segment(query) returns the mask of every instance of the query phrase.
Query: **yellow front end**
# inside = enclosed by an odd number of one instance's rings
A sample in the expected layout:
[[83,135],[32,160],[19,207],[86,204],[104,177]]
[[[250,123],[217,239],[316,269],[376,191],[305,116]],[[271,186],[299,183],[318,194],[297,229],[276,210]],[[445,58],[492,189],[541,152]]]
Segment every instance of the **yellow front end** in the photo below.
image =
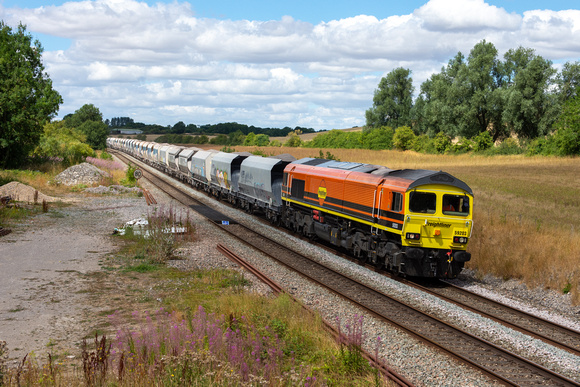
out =
[[457,188],[443,185],[429,185],[405,192],[405,216],[402,235],[402,245],[426,249],[459,250],[466,250],[472,230],[473,196]]

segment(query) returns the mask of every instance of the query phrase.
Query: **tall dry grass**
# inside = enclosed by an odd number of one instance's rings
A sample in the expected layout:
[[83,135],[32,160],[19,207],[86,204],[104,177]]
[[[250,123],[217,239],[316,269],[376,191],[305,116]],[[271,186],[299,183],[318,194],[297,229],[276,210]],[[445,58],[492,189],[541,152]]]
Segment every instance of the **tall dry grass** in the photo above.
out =
[[[468,249],[472,252],[472,258],[467,267],[477,270],[481,276],[488,273],[504,278],[515,278],[523,280],[529,287],[543,287],[571,293],[573,302],[580,304],[580,158],[570,158],[510,156],[448,155],[432,155],[413,152],[334,149],[322,149],[323,154],[329,153],[341,160],[383,165],[393,169],[418,169],[443,170],[466,182],[474,190],[474,233]],[[263,147],[259,149],[266,154],[290,153],[298,159],[304,157],[318,157],[320,149]],[[237,151],[253,151],[257,147],[235,147]]]

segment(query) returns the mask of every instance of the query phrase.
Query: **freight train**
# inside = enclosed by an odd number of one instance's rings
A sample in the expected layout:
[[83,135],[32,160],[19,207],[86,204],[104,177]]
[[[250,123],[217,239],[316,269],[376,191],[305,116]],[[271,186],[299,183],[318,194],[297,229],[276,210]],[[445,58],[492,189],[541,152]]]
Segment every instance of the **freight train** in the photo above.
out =
[[376,165],[314,158],[296,159],[289,155],[262,157],[244,153],[229,153],[128,139],[108,138],[108,147],[130,154],[161,171],[213,196],[252,213],[263,215],[271,222],[313,239],[317,238],[348,252],[359,260],[404,276],[440,278],[455,278],[472,255],[465,250],[472,235],[473,192],[466,183],[445,172],[415,169],[395,170]]

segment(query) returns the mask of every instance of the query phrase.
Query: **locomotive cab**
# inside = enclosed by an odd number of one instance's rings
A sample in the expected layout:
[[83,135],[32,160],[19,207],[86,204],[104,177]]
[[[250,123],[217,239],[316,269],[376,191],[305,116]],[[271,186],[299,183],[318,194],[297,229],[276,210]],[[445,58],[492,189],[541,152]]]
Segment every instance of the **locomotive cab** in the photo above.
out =
[[[420,260],[420,269],[424,273],[428,265],[434,276],[455,277],[461,270],[465,262],[470,260],[470,255],[466,250],[472,231],[472,194],[453,186],[447,186],[439,184],[422,186],[408,191],[405,196],[405,216],[402,233],[402,244],[405,248],[407,258]],[[407,263],[406,272],[411,275],[410,268]]]

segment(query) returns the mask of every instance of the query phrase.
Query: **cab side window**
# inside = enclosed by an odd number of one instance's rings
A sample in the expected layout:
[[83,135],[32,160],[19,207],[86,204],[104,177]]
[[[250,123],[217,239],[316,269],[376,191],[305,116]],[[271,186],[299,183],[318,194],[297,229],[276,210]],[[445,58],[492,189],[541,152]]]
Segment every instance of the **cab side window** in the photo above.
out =
[[431,214],[435,213],[436,207],[436,196],[434,193],[426,192],[420,192],[414,191],[410,193],[409,211],[417,213],[427,213]]
[[396,212],[400,212],[402,209],[402,194],[397,192],[392,192],[391,209],[392,211]]
[[444,214],[449,215],[465,216],[469,215],[470,207],[470,202],[468,196],[460,195],[443,195],[443,199],[442,208]]

